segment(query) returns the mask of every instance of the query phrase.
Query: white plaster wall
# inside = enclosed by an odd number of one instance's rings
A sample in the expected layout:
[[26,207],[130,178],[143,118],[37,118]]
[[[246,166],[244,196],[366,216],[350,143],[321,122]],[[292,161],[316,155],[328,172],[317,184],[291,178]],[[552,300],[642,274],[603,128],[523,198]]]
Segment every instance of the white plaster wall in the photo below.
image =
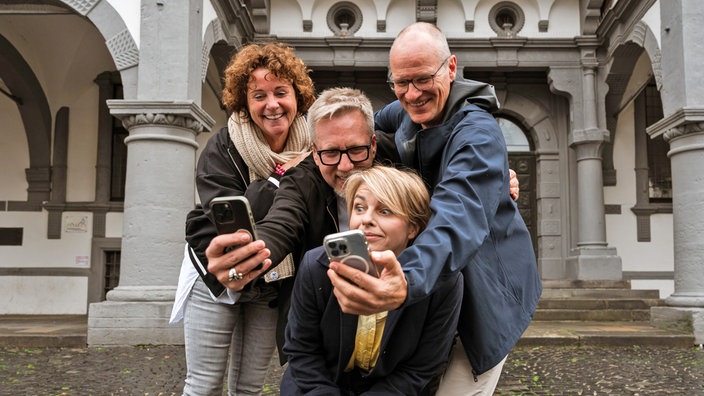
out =
[[[300,35],[304,37],[312,35],[309,33],[303,33],[302,23],[303,17],[302,11],[297,1],[283,0],[271,0],[270,7],[271,7],[270,18],[270,33],[273,35],[287,36]],[[313,23],[315,29],[316,22]]]
[[[538,5],[538,1],[514,1],[522,8],[525,18],[525,23],[518,35],[522,37],[572,37],[580,34],[579,3],[571,0],[567,1],[539,0],[540,3],[553,3],[549,12],[549,26],[547,32],[539,32],[538,24],[541,17]],[[473,37],[483,38],[490,37],[496,37],[497,34],[494,32],[489,23],[489,14],[492,7],[504,0],[482,0],[477,3],[473,17],[471,14],[469,19],[474,19],[475,23],[474,33]]]
[[108,238],[122,238],[123,234],[123,212],[110,212],[106,214],[106,223],[105,236]]
[[[271,0],[270,30],[271,34],[282,37],[294,36],[299,37],[332,37],[333,33],[327,25],[327,13],[333,5],[339,2],[339,0],[321,0],[317,1],[307,0],[292,1],[286,0]],[[394,37],[400,29],[415,21],[415,2],[411,0],[393,0],[389,2],[385,15],[380,14],[384,7],[378,13],[375,2],[371,0],[358,0],[352,2],[360,8],[363,18],[361,27],[354,35],[358,37]],[[311,32],[303,32],[302,21],[306,19],[312,19],[313,27]],[[386,18],[386,32],[377,32],[377,21]]]
[[[0,246],[0,267],[87,267],[82,264],[82,258],[86,256],[90,257],[91,250],[92,220],[92,214],[87,212],[64,212],[62,219],[62,230],[61,239],[47,239],[47,212],[4,212],[0,218],[0,227],[23,227],[23,246]],[[65,232],[67,222],[86,217],[87,225],[84,232]]]
[[[56,112],[63,106],[69,107],[69,127],[67,168],[67,201],[90,201],[94,199],[97,134],[98,86],[92,81],[101,72],[115,69],[111,56],[105,47],[104,39],[94,27],[83,19],[74,15],[58,15],[56,16],[13,16],[12,20],[7,20],[14,35],[8,38],[27,61],[37,77],[48,100],[52,119],[52,134],[54,126]],[[15,127],[21,130],[15,133],[24,134],[22,125],[15,123]],[[18,153],[29,154],[26,148]],[[21,169],[23,179],[25,170]],[[15,149],[23,148],[17,145]]]
[[635,145],[633,130],[633,107],[632,103],[622,111],[617,124],[617,130],[614,142],[614,166],[616,170],[617,178],[617,186],[609,186],[604,188],[605,204],[617,204],[621,206],[621,215],[606,215],[607,239],[609,245],[617,248],[617,254],[622,257],[623,271],[673,271],[674,265],[672,216],[668,214],[662,214],[651,216],[651,242],[637,242],[637,227],[635,214],[630,210],[636,203],[635,186],[635,155],[634,151]]
[[[634,110],[632,101],[624,107],[619,116],[616,127],[613,161],[617,176],[617,185],[604,187],[605,204],[616,204],[621,206],[621,215],[606,215],[607,239],[609,246],[615,247],[622,260],[623,271],[674,271],[673,228],[671,214],[659,214],[650,216],[651,242],[637,242],[637,218],[630,209],[636,204],[635,169]],[[634,280],[630,283],[633,289],[658,289],[661,299],[668,296],[674,291],[674,280]],[[624,96],[631,97],[636,91],[638,85],[646,76],[647,71],[639,60]]]
[[541,34],[545,37],[571,37],[581,35],[581,27],[579,6],[579,2],[572,0],[555,0],[550,9],[548,31]]
[[[308,37],[329,37],[333,35],[326,23],[327,12],[339,0],[301,0],[295,1],[271,0],[271,34],[283,37],[291,36]],[[437,3],[437,24],[449,38],[486,37],[495,37],[496,33],[491,28],[488,21],[489,12],[491,8],[502,0],[482,0],[465,4],[460,0],[451,0]],[[579,3],[572,1],[540,0],[542,7],[550,10],[549,15],[550,27],[547,32],[539,32],[538,23],[541,17],[538,1],[517,1],[524,13],[526,22],[519,35],[527,37],[572,37],[579,34]],[[375,2],[368,0],[360,0],[354,2],[360,9],[363,15],[363,22],[356,36],[373,37],[394,37],[404,27],[415,22],[416,3],[412,0],[390,0],[384,16],[383,9],[378,11]],[[303,32],[301,21],[305,19],[310,19],[314,22],[312,32]],[[386,32],[376,32],[376,21],[381,18],[386,20]],[[465,32],[465,20],[474,20],[475,24],[474,32]]]
[[409,25],[415,22],[415,0],[393,0],[388,8],[386,19],[386,31],[389,37],[395,37],[400,30]]
[[[16,103],[4,95],[0,95],[0,113],[2,120],[0,124],[0,169],[0,201],[27,201],[27,189],[28,185],[26,180],[25,171],[30,165],[29,160],[27,139]],[[1,223],[4,212],[0,212],[0,221]],[[0,25],[2,25],[2,18],[0,18]]]
[[29,277],[19,277],[9,276],[0,278],[0,313],[5,314],[20,314],[27,315],[50,314],[87,314],[87,277],[45,277],[41,276]]
[[461,37],[465,38],[474,36],[472,32],[465,32],[465,26],[466,16],[464,10],[464,8],[459,0],[452,0],[438,4],[437,13],[437,26],[442,30],[446,37],[450,38],[457,37]]

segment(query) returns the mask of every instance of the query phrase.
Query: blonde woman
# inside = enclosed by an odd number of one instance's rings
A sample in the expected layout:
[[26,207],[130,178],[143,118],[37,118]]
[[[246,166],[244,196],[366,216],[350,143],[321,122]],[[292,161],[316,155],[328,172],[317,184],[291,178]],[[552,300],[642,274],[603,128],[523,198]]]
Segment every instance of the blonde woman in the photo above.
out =
[[[318,394],[358,394],[366,392],[389,395],[432,394],[432,381],[438,378],[447,361],[458,319],[462,290],[460,274],[451,275],[442,281],[436,292],[415,304],[390,311],[368,316],[347,315],[341,312],[330,281],[327,275],[329,261],[322,247],[308,251],[301,264],[294,286],[284,348],[289,364],[281,383],[281,395]],[[403,251],[426,225],[430,216],[428,192],[421,179],[414,173],[380,165],[353,173],[345,182],[345,193],[349,216],[350,229],[363,230],[372,252],[390,251],[397,255]]]

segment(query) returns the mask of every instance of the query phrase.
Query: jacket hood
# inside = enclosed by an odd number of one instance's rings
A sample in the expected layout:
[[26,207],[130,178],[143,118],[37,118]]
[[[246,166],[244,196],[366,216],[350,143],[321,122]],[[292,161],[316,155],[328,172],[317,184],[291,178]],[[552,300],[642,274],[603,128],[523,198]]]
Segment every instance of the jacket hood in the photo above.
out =
[[494,86],[490,84],[473,80],[458,78],[452,84],[451,89],[446,104],[442,123],[444,123],[451,117],[461,108],[470,104],[474,104],[490,113],[492,113],[499,109],[499,102],[495,92]]

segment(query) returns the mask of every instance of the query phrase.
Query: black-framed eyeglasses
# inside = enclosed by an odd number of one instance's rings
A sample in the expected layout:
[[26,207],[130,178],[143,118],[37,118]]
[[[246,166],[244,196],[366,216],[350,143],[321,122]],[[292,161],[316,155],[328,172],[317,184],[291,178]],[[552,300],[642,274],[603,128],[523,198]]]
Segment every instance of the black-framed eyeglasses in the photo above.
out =
[[368,145],[356,146],[348,148],[344,150],[333,149],[329,150],[316,150],[322,164],[328,166],[334,166],[339,164],[343,154],[346,154],[352,163],[357,163],[362,162],[368,159],[371,146],[371,144]]
[[443,61],[435,73],[421,76],[412,79],[398,80],[392,80],[387,81],[392,91],[398,94],[403,94],[407,92],[411,83],[418,91],[426,91],[433,88],[435,79],[436,76],[450,58],[451,54]]

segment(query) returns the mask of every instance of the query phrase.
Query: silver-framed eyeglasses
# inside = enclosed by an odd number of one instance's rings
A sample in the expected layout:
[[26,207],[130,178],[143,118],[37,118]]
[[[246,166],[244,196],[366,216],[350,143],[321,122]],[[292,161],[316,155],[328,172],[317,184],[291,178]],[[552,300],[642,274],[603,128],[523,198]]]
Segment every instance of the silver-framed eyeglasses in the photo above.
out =
[[329,166],[334,166],[339,164],[343,154],[346,154],[352,163],[357,163],[362,162],[368,159],[371,146],[371,144],[365,145],[351,147],[344,150],[335,149],[325,150],[316,150],[322,164]]
[[450,58],[451,54],[443,61],[435,73],[421,76],[412,79],[396,80],[391,79],[387,81],[392,91],[398,94],[403,94],[407,92],[411,83],[418,91],[426,91],[433,88],[435,79],[436,76]]

